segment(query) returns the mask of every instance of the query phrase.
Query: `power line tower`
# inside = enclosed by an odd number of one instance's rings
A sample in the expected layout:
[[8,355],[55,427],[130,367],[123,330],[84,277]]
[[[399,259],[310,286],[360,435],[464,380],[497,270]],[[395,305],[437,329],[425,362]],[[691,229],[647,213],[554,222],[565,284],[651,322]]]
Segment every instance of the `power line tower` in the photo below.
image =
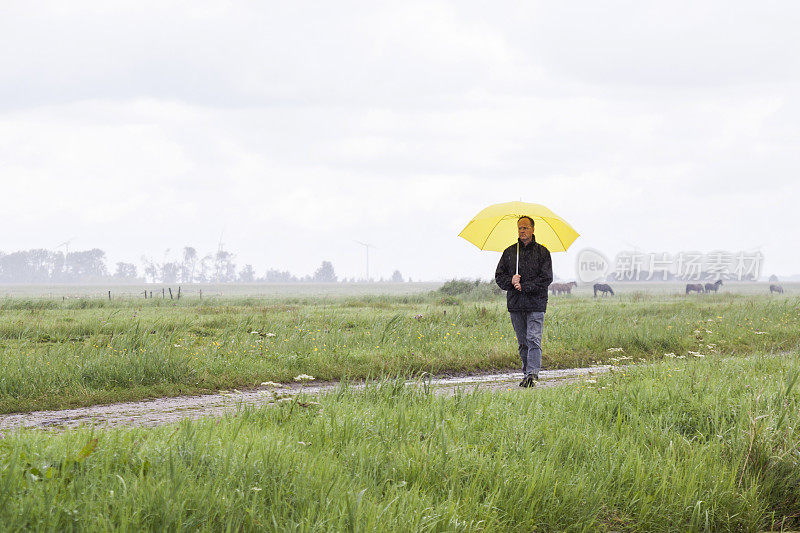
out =
[[369,249],[371,248],[375,248],[375,246],[370,244],[369,244],[356,240],[355,242],[365,247],[366,257],[366,282],[369,282],[370,278],[369,277]]
[[62,273],[66,271],[68,258],[69,248],[70,243],[75,238],[74,236],[61,243],[55,246],[56,249],[63,247],[65,248],[64,255],[64,262],[62,266]]
[[220,255],[223,250],[224,243],[223,242],[223,233],[225,232],[221,232],[220,235],[220,237],[218,245],[218,256]]

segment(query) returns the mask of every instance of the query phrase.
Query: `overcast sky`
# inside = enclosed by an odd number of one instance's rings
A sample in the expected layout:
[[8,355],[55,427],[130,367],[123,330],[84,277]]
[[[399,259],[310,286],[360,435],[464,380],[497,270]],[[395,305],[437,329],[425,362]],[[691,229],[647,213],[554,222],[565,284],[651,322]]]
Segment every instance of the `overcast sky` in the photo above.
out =
[[520,199],[547,205],[582,233],[568,253],[553,254],[557,276],[573,279],[576,252],[590,246],[612,257],[622,249],[674,253],[690,250],[762,251],[765,275],[800,273],[800,249],[796,229],[800,200],[800,4],[794,1],[536,2],[401,1],[396,2],[106,1],[4,2],[0,3],[0,109],[1,251],[51,248],[71,238],[70,250],[103,248],[110,262],[178,258],[183,246],[192,245],[202,253],[216,251],[220,238],[239,265],[252,264],[260,275],[269,267],[310,275],[324,259],[331,261],[340,277],[364,276],[364,250],[355,240],[370,243],[370,275],[389,277],[395,268],[417,280],[492,276],[499,254],[481,251],[456,236],[473,215],[489,204]]

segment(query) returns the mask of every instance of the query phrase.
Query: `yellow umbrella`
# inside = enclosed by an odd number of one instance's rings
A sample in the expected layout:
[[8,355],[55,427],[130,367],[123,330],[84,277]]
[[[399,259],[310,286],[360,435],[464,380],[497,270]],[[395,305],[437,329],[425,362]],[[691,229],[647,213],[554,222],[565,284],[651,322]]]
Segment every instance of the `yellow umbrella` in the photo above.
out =
[[536,242],[542,244],[551,252],[565,251],[579,235],[567,222],[544,206],[538,204],[519,202],[509,202],[489,206],[477,214],[458,235],[470,242],[482,250],[488,250],[501,252],[518,240],[517,220],[522,216],[530,216],[534,221],[534,233]]

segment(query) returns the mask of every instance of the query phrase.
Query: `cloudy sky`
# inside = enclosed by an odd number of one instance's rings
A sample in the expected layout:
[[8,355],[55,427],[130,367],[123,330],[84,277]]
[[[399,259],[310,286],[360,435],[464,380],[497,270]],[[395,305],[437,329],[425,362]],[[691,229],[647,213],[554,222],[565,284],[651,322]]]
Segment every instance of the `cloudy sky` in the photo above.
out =
[[1,251],[51,248],[71,238],[70,250],[103,248],[110,262],[177,258],[183,245],[214,252],[221,240],[239,264],[311,274],[324,259],[332,262],[339,276],[364,276],[364,249],[356,241],[370,243],[370,275],[389,277],[395,268],[417,280],[491,276],[499,255],[481,251],[456,236],[475,213],[489,204],[520,199],[549,206],[582,233],[569,253],[553,255],[557,276],[571,278],[577,251],[590,246],[612,257],[622,249],[674,253],[687,250],[761,251],[766,275],[800,273],[800,249],[795,228],[800,202],[800,4],[793,1],[535,2],[400,1],[396,2],[107,1],[5,1],[0,4],[0,176],[3,194]]

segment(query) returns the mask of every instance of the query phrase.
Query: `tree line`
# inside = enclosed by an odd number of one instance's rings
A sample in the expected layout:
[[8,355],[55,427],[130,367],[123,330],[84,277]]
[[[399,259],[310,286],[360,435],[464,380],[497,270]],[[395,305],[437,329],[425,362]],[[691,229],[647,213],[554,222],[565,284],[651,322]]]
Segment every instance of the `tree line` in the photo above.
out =
[[[313,274],[299,277],[287,271],[269,269],[260,276],[250,263],[238,268],[234,261],[235,255],[222,249],[201,256],[195,248],[188,246],[183,248],[180,260],[158,262],[144,255],[141,259],[143,267],[141,274],[134,263],[117,262],[112,273],[107,266],[105,252],[97,248],[66,253],[44,249],[36,249],[6,253],[0,251],[0,283],[90,283],[114,281],[118,282],[179,283],[248,283],[339,282],[331,261],[323,261]],[[396,270],[389,281],[404,282],[400,272]],[[359,280],[344,278],[341,282],[354,282]]]

